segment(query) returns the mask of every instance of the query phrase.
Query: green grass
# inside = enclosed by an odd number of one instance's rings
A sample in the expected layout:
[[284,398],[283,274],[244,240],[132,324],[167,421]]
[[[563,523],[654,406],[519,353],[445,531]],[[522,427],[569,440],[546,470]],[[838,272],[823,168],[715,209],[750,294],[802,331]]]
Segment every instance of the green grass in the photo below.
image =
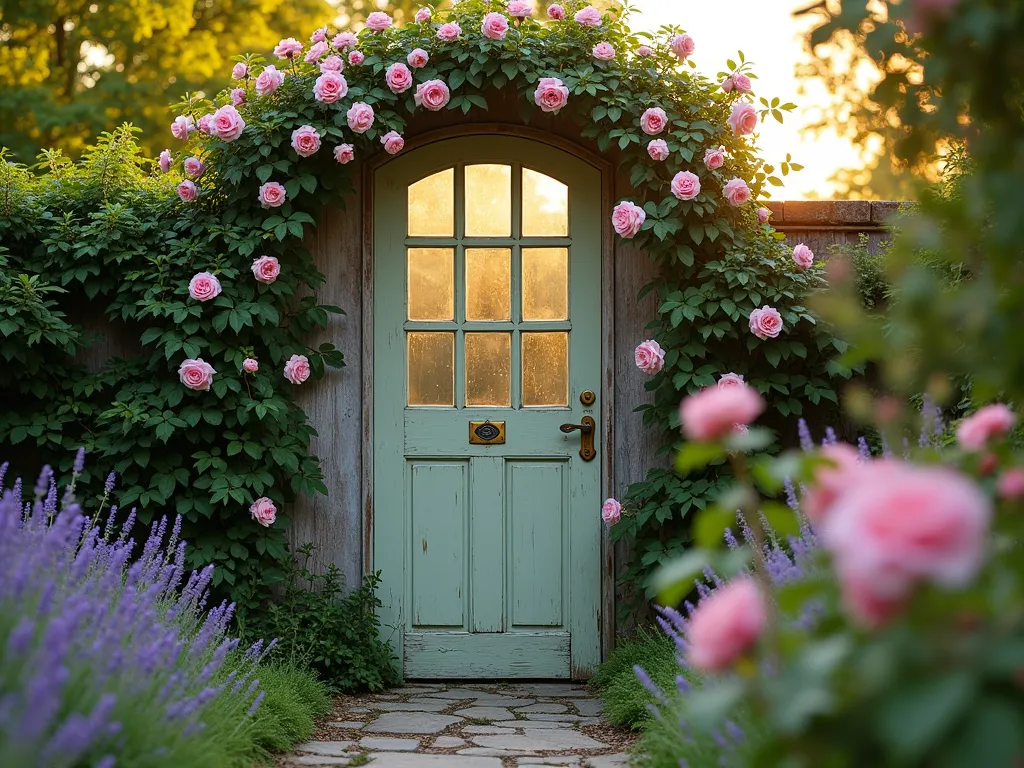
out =
[[667,692],[675,691],[675,678],[681,671],[675,659],[675,647],[672,640],[656,629],[645,630],[641,628],[633,638],[620,642],[606,662],[599,667],[592,683],[599,688],[607,719],[614,724],[638,729],[651,718],[646,706],[654,702],[654,698],[638,679],[633,669],[635,665],[640,665],[657,685]]
[[316,718],[329,712],[331,708],[331,697],[327,686],[310,672],[287,664],[272,661],[261,666],[258,673],[261,687],[266,693],[263,703],[257,711],[248,729],[248,734],[257,746],[270,753],[287,751],[296,744],[306,740],[312,735]]

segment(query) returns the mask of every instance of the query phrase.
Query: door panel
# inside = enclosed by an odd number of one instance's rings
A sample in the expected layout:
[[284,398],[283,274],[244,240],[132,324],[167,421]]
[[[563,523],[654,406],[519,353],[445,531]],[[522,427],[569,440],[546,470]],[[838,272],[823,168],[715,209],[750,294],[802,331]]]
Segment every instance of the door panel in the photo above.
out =
[[[558,427],[589,415],[601,422],[601,402],[582,406],[582,391],[601,392],[601,254],[600,173],[584,162],[545,145],[510,137],[473,137],[441,142],[395,158],[378,170],[375,177],[374,294],[374,569],[382,570],[382,621],[409,678],[587,676],[599,661],[600,591],[600,461],[582,460],[579,431],[566,436]],[[489,422],[503,427],[503,441],[481,443],[476,425]]]

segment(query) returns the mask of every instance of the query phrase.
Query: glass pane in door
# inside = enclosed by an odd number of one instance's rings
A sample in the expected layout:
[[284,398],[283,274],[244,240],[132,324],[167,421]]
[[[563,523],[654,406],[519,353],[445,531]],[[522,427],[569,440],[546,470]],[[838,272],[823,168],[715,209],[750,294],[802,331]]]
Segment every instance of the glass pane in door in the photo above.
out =
[[555,179],[531,169],[522,168],[522,236],[568,236],[568,186]]
[[454,406],[454,334],[443,332],[409,332],[408,337],[407,363],[408,369],[408,405],[427,406]]
[[511,165],[481,164],[465,166],[465,236],[507,237],[511,235],[512,206],[511,191]]
[[505,247],[497,249],[466,249],[465,254],[466,300],[466,321],[508,321],[511,315],[510,309],[511,251]]
[[465,338],[466,398],[466,406],[509,406],[511,395],[511,336],[506,333],[466,333]]
[[407,316],[409,320],[430,321],[450,321],[454,319],[454,251],[449,248],[410,248],[407,252]]
[[568,333],[564,332],[521,333],[522,396],[523,406],[568,406]]
[[413,236],[441,236],[450,237],[454,235],[454,168],[450,168],[420,180],[408,187],[408,235]]
[[568,248],[524,248],[522,252],[522,317],[523,321],[564,320],[568,318]]

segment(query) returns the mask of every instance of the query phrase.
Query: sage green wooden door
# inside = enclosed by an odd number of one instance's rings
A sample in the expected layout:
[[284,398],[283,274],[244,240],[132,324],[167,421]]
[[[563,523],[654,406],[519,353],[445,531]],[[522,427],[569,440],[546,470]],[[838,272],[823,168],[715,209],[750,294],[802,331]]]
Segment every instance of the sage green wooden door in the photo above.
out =
[[[374,210],[374,421],[373,568],[382,570],[382,617],[408,678],[563,678],[588,676],[600,659],[600,460],[581,459],[581,432],[562,433],[561,424],[579,424],[586,414],[597,420],[595,441],[601,430],[601,173],[575,157],[540,143],[513,137],[468,137],[438,142],[396,158],[376,171]],[[503,428],[504,442],[480,443]],[[580,402],[585,390],[598,397],[590,406]]]

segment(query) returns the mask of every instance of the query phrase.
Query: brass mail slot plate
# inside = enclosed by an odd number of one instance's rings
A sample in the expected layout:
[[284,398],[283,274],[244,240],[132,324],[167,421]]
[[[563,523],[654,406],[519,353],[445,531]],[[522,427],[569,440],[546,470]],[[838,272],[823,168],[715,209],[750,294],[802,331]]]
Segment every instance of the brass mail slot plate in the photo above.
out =
[[505,422],[475,421],[469,421],[469,440],[470,444],[482,444],[489,445],[505,443]]

